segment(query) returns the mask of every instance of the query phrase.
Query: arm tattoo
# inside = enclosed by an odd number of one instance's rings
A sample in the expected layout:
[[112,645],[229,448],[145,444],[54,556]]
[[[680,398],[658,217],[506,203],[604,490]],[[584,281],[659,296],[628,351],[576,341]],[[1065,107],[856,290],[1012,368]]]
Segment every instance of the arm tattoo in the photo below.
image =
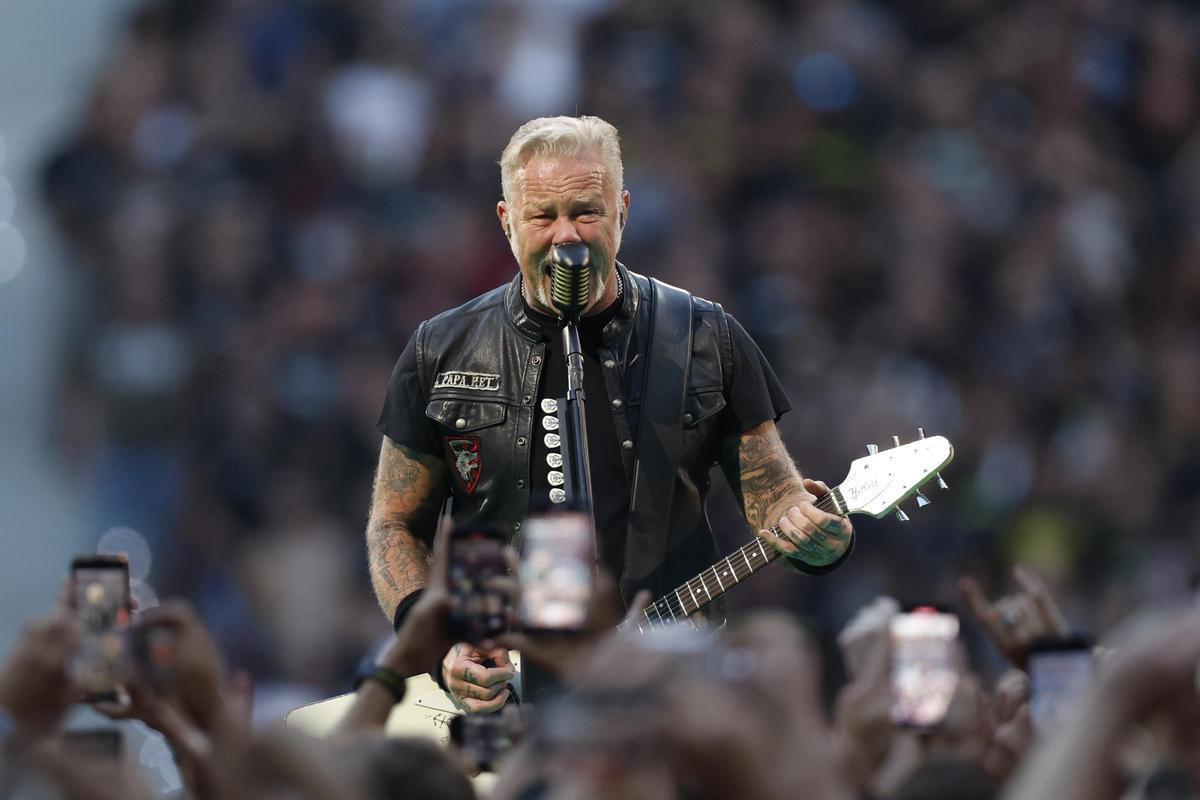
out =
[[402,598],[427,584],[430,552],[429,546],[447,487],[447,470],[441,459],[417,453],[394,443],[384,436],[374,486],[366,539],[372,583],[381,607],[390,620]]
[[738,499],[748,523],[755,530],[771,528],[805,493],[799,472],[788,454],[773,422],[767,422],[728,439],[723,449],[722,465],[728,480]]

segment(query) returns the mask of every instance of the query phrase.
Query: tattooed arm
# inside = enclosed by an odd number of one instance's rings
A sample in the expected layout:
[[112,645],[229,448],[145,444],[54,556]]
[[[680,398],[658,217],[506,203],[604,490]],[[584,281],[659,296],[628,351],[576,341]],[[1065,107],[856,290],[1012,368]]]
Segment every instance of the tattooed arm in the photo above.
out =
[[[767,421],[727,440],[723,448],[722,467],[740,503],[748,523],[765,540],[789,556],[813,567],[823,567],[834,563],[846,553],[851,543],[853,529],[848,518],[824,512],[814,506],[814,501],[829,490],[823,483],[802,478],[786,449],[773,421]],[[777,525],[781,536],[768,530]]]
[[374,486],[366,537],[372,583],[381,608],[391,620],[401,600],[427,584],[429,565],[429,543],[433,539],[438,515],[444,499],[448,482],[448,470],[442,459],[414,452],[384,436]]

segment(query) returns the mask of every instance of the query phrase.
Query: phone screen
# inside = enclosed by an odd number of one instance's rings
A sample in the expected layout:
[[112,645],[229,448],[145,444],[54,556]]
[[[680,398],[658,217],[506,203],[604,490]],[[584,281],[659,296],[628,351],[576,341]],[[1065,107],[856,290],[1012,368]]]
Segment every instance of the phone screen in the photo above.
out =
[[592,592],[593,536],[588,514],[576,512],[556,512],[530,517],[525,524],[525,536],[518,568],[520,587],[520,620],[525,629],[552,631],[579,631],[585,626]]
[[72,598],[75,613],[81,628],[80,648],[72,662],[72,676],[90,701],[115,699],[121,682],[125,651],[124,631],[128,626],[130,618],[130,603],[128,567],[124,560],[105,557],[75,559],[72,564]]
[[1030,714],[1036,731],[1043,733],[1056,726],[1091,681],[1093,670],[1093,659],[1090,645],[1080,643],[1064,643],[1059,646],[1047,649],[1032,649],[1028,659],[1031,695],[1030,700]]
[[959,622],[957,616],[929,607],[921,607],[910,612],[898,614],[893,618],[890,627],[892,651],[891,683],[892,687],[892,719],[896,724],[910,727],[929,728],[939,724],[946,714],[959,682],[959,656],[957,649]]
[[507,596],[501,591],[488,585],[491,578],[506,575],[508,570],[504,542],[497,532],[486,529],[460,528],[451,532],[450,553],[448,572],[449,584],[454,603],[451,612],[451,622],[464,641],[475,642],[494,637],[507,630]]

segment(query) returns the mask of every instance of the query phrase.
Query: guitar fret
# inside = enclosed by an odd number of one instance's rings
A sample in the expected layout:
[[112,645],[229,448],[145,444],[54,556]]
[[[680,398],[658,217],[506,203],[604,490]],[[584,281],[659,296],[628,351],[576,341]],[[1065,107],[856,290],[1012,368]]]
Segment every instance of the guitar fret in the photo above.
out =
[[712,597],[708,590],[703,576],[703,571],[699,575],[699,579],[701,580],[702,588],[705,592],[706,596],[711,603]]
[[696,610],[700,609],[700,604],[693,591],[689,581],[685,585],[688,589],[694,605]]
[[664,602],[670,615],[673,622],[677,621],[673,611],[668,601],[664,597]]
[[733,567],[728,557],[724,559],[729,571],[733,578],[735,584],[739,582],[739,580]]
[[751,574],[754,570],[754,569],[744,548],[738,551],[743,555]]
[[763,556],[764,560],[769,562],[770,559],[763,547],[762,540],[756,538],[756,542]]
[[720,576],[717,572],[714,566],[711,571],[713,572],[714,576],[718,583],[720,587],[722,592],[724,592],[725,588],[722,581],[721,582]]
[[679,603],[681,608],[681,613],[686,617],[689,612],[686,607],[686,604],[683,597],[680,593],[678,587],[674,592]]
[[652,607],[655,611],[656,615],[658,616],[660,624],[665,624],[665,619],[664,621],[662,617],[660,608],[658,603],[655,603]]

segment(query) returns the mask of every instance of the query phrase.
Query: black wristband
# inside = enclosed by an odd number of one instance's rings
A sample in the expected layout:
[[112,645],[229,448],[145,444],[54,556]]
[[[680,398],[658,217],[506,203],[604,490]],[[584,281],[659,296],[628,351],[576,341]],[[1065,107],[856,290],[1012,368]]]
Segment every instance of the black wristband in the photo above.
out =
[[388,667],[375,664],[372,668],[360,674],[355,684],[356,692],[363,682],[370,680],[381,684],[391,692],[397,705],[404,700],[406,692],[405,678],[398,672]]
[[398,631],[402,625],[407,615],[423,594],[424,588],[416,590],[401,600],[396,609],[393,618],[393,627],[394,631]]

